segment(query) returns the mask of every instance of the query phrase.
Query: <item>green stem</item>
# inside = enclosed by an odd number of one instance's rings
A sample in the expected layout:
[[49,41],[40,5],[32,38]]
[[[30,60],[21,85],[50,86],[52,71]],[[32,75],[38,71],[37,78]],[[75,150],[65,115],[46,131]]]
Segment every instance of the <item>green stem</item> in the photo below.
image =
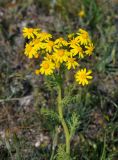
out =
[[66,142],[66,152],[69,156],[70,154],[70,135],[69,130],[64,118],[63,113],[62,98],[62,92],[60,84],[58,87],[58,112],[62,126],[63,126],[65,136]]

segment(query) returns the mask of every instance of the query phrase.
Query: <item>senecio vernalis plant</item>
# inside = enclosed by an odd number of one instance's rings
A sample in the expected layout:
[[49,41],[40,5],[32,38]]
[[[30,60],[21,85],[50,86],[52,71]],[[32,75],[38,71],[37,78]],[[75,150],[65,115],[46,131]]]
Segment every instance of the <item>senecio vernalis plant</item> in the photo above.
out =
[[80,63],[81,62],[79,61],[85,57],[92,55],[94,48],[94,46],[87,31],[83,30],[84,29],[79,29],[77,33],[68,34],[67,39],[60,37],[56,39],[53,38],[51,34],[46,32],[42,32],[41,29],[33,28],[25,28],[27,27],[23,28],[23,36],[28,39],[29,39],[29,42],[25,44],[25,49],[24,53],[27,57],[31,59],[34,58],[38,59],[39,57],[39,68],[35,70],[36,75],[43,75],[47,77],[55,77],[57,94],[58,94],[57,101],[57,108],[59,120],[63,128],[65,137],[66,154],[70,157],[70,142],[78,123],[77,117],[76,117],[74,113],[70,121],[74,124],[68,125],[71,123],[69,123],[65,120],[63,111],[62,94],[62,88],[64,91],[64,77],[63,75],[68,71],[74,72],[75,73],[74,77],[77,84],[83,86],[88,85],[90,81],[92,78],[92,71],[85,68],[81,69]]

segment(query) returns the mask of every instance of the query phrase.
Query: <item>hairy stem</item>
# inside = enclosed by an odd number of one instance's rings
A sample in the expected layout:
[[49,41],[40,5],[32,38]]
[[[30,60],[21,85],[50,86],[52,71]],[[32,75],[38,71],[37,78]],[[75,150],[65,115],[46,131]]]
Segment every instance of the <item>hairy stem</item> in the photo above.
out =
[[58,87],[58,112],[62,126],[64,130],[65,137],[66,141],[66,152],[69,156],[70,154],[70,135],[69,130],[64,118],[63,113],[62,98],[62,92],[60,84]]

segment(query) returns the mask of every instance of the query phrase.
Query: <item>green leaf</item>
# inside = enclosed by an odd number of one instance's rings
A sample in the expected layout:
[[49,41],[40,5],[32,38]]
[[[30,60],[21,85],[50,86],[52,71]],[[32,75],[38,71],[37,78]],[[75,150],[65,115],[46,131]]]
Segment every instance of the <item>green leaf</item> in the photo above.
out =
[[72,137],[75,133],[76,129],[79,127],[80,123],[79,116],[75,113],[73,113],[70,120],[68,122],[69,127],[70,131],[70,138],[72,138]]
[[57,113],[50,109],[42,108],[41,110],[41,114],[42,114],[48,117],[49,118],[53,119],[51,120],[55,120],[59,121],[59,118]]
[[71,160],[69,155],[66,153],[65,149],[65,145],[61,144],[61,146],[60,144],[57,151],[56,160]]

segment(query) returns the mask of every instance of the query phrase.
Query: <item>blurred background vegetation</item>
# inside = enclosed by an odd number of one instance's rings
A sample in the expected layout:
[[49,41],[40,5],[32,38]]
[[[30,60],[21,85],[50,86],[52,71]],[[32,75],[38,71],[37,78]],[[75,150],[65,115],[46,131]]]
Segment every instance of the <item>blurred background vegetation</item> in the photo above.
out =
[[[83,28],[89,31],[95,46],[95,50],[93,55],[89,61],[83,61],[83,65],[89,65],[93,70],[94,78],[92,83],[87,87],[83,88],[79,86],[75,89],[72,89],[71,83],[67,89],[67,93],[71,96],[76,95],[73,101],[69,103],[68,107],[66,109],[68,112],[67,117],[74,111],[80,115],[80,126],[72,140],[72,157],[76,160],[118,160],[118,1],[116,0],[26,0],[0,0],[0,160],[49,160],[52,153],[52,144],[56,143],[52,137],[56,137],[56,133],[54,133],[54,125],[57,125],[53,119],[44,116],[40,113],[42,108],[54,108],[56,95],[47,84],[42,77],[35,76],[34,71],[39,63],[27,59],[23,54],[25,41],[22,36],[22,28],[27,26],[30,27],[39,27],[51,33],[56,37],[61,36],[65,37],[69,33],[76,32],[79,28]],[[63,144],[64,137],[61,133],[61,126],[59,135]]]

